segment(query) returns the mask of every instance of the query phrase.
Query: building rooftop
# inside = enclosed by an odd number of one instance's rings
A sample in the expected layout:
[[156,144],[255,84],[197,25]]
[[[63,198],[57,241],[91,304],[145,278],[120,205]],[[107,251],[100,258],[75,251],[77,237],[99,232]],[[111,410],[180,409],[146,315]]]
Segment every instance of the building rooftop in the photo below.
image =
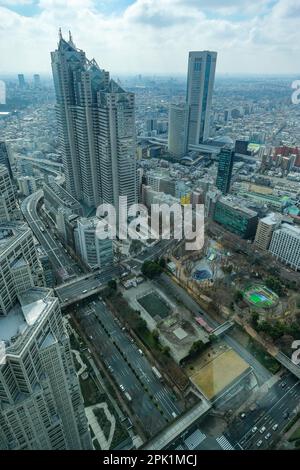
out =
[[300,228],[297,227],[293,225],[287,223],[283,223],[281,226],[280,230],[287,232],[300,239]]
[[265,217],[261,219],[261,222],[267,225],[273,225],[279,223],[280,219],[280,217],[279,215],[274,213],[270,213]]
[[223,204],[231,207],[237,211],[242,212],[246,215],[250,217],[254,217],[257,216],[257,212],[254,211],[246,206],[244,201],[242,199],[236,198],[232,196],[228,196],[224,197],[220,197],[219,202]]
[[10,223],[0,224],[0,256],[7,248],[11,247],[12,244],[14,240],[17,240],[17,238],[26,232],[30,230],[27,224],[26,224],[22,222],[12,222]]
[[36,323],[49,304],[53,299],[49,298],[50,289],[42,288],[32,288],[27,290],[24,294],[19,295],[19,300],[6,316],[0,316],[0,341],[4,341],[8,347],[9,346],[17,341],[19,337],[23,335],[26,331]]

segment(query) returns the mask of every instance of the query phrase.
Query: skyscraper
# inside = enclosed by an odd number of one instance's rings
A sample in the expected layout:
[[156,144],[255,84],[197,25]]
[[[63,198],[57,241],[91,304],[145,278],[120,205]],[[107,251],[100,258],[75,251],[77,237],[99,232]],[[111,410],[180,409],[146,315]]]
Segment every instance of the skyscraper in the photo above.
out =
[[96,207],[102,202],[111,203],[117,207],[119,202],[119,196],[128,196],[128,205],[137,201],[135,150],[135,114],[134,95],[123,90],[120,85],[109,77],[109,73],[99,67],[95,60],[88,60],[84,52],[75,47],[70,33],[68,42],[62,38],[61,33],[57,50],[51,53],[53,75],[56,94],[56,107],[64,168],[66,180],[66,187],[73,197],[83,202],[90,207]]
[[0,450],[39,450],[90,449],[92,446],[79,385],[72,356],[69,339],[64,325],[58,302],[50,289],[33,287],[18,296],[18,301],[8,314],[0,318],[0,341],[5,344],[5,349],[1,348],[0,355]]
[[1,165],[5,165],[7,167],[10,177],[11,179],[12,177],[12,173],[9,155],[9,150],[5,141],[0,141],[0,163]]
[[23,74],[18,74],[18,79],[19,87],[21,88],[25,88],[25,79]]
[[18,217],[18,210],[16,194],[11,180],[8,168],[4,165],[0,163],[0,223],[13,220]]
[[171,104],[169,108],[169,122],[168,145],[168,151],[173,155],[178,158],[182,157],[186,154],[187,150],[187,133],[188,129],[189,109],[188,105],[183,103],[181,104]]
[[198,51],[196,52],[189,52],[188,67],[187,90],[187,103],[190,108],[188,130],[188,143],[196,145],[206,140],[209,136],[210,120],[210,116],[214,83],[217,54],[216,52],[206,51]]
[[35,88],[39,88],[41,84],[40,81],[40,75],[38,74],[34,74],[33,76],[34,86]]
[[226,194],[229,192],[231,180],[233,164],[234,157],[234,153],[231,149],[223,148],[220,153],[219,156],[218,170],[217,174],[216,183],[217,188],[224,194]]

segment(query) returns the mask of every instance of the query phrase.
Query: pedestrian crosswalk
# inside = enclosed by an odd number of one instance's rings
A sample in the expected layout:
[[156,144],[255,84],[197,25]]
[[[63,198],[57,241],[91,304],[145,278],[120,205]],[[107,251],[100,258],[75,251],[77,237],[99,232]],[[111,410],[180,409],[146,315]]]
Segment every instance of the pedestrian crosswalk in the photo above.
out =
[[193,450],[198,446],[200,445],[202,441],[206,438],[206,435],[203,433],[198,429],[195,431],[192,434],[186,438],[184,442],[187,447],[189,450]]
[[234,448],[227,439],[224,435],[220,436],[221,437],[216,438],[216,440],[220,446],[223,450],[235,450]]

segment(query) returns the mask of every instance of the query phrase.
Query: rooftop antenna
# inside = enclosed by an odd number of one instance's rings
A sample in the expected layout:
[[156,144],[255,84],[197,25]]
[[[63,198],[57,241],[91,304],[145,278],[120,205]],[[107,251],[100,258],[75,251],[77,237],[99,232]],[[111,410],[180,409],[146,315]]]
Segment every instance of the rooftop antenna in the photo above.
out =
[[72,36],[70,29],[69,32],[69,44],[73,46],[74,47],[75,47]]

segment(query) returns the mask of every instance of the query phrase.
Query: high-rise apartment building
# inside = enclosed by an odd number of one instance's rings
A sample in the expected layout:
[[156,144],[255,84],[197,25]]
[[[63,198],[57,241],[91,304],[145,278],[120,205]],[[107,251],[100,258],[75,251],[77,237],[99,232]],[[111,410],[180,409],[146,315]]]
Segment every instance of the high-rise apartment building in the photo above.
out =
[[10,221],[15,219],[18,215],[18,208],[16,195],[10,176],[8,168],[4,165],[0,164],[0,223]]
[[216,181],[216,187],[224,194],[229,193],[232,174],[234,156],[234,152],[227,148],[223,148],[220,153],[219,156],[218,169]]
[[57,450],[90,449],[92,446],[79,385],[72,356],[69,339],[63,321],[58,301],[50,289],[33,287],[19,295],[17,302],[7,315],[0,317],[0,342],[6,346],[0,352],[0,450]]
[[135,133],[135,112],[134,95],[125,91],[121,86],[109,77],[109,73],[99,67],[95,60],[88,60],[84,52],[75,47],[71,35],[67,42],[60,34],[59,44],[57,50],[51,53],[53,75],[56,94],[56,107],[67,191],[74,197],[90,207],[96,207],[102,202],[114,204],[118,208],[119,196],[127,196],[129,205],[137,201],[137,191],[135,151],[136,144]]
[[190,144],[196,145],[208,139],[210,126],[210,119],[212,100],[212,96],[214,84],[217,53],[209,51],[195,51],[189,52],[188,67],[187,90],[187,104],[189,107],[188,142]]
[[188,147],[187,147],[189,110],[189,106],[184,103],[180,104],[171,104],[169,108],[169,122],[168,145],[168,151],[173,155],[178,158],[180,158],[186,155]]

